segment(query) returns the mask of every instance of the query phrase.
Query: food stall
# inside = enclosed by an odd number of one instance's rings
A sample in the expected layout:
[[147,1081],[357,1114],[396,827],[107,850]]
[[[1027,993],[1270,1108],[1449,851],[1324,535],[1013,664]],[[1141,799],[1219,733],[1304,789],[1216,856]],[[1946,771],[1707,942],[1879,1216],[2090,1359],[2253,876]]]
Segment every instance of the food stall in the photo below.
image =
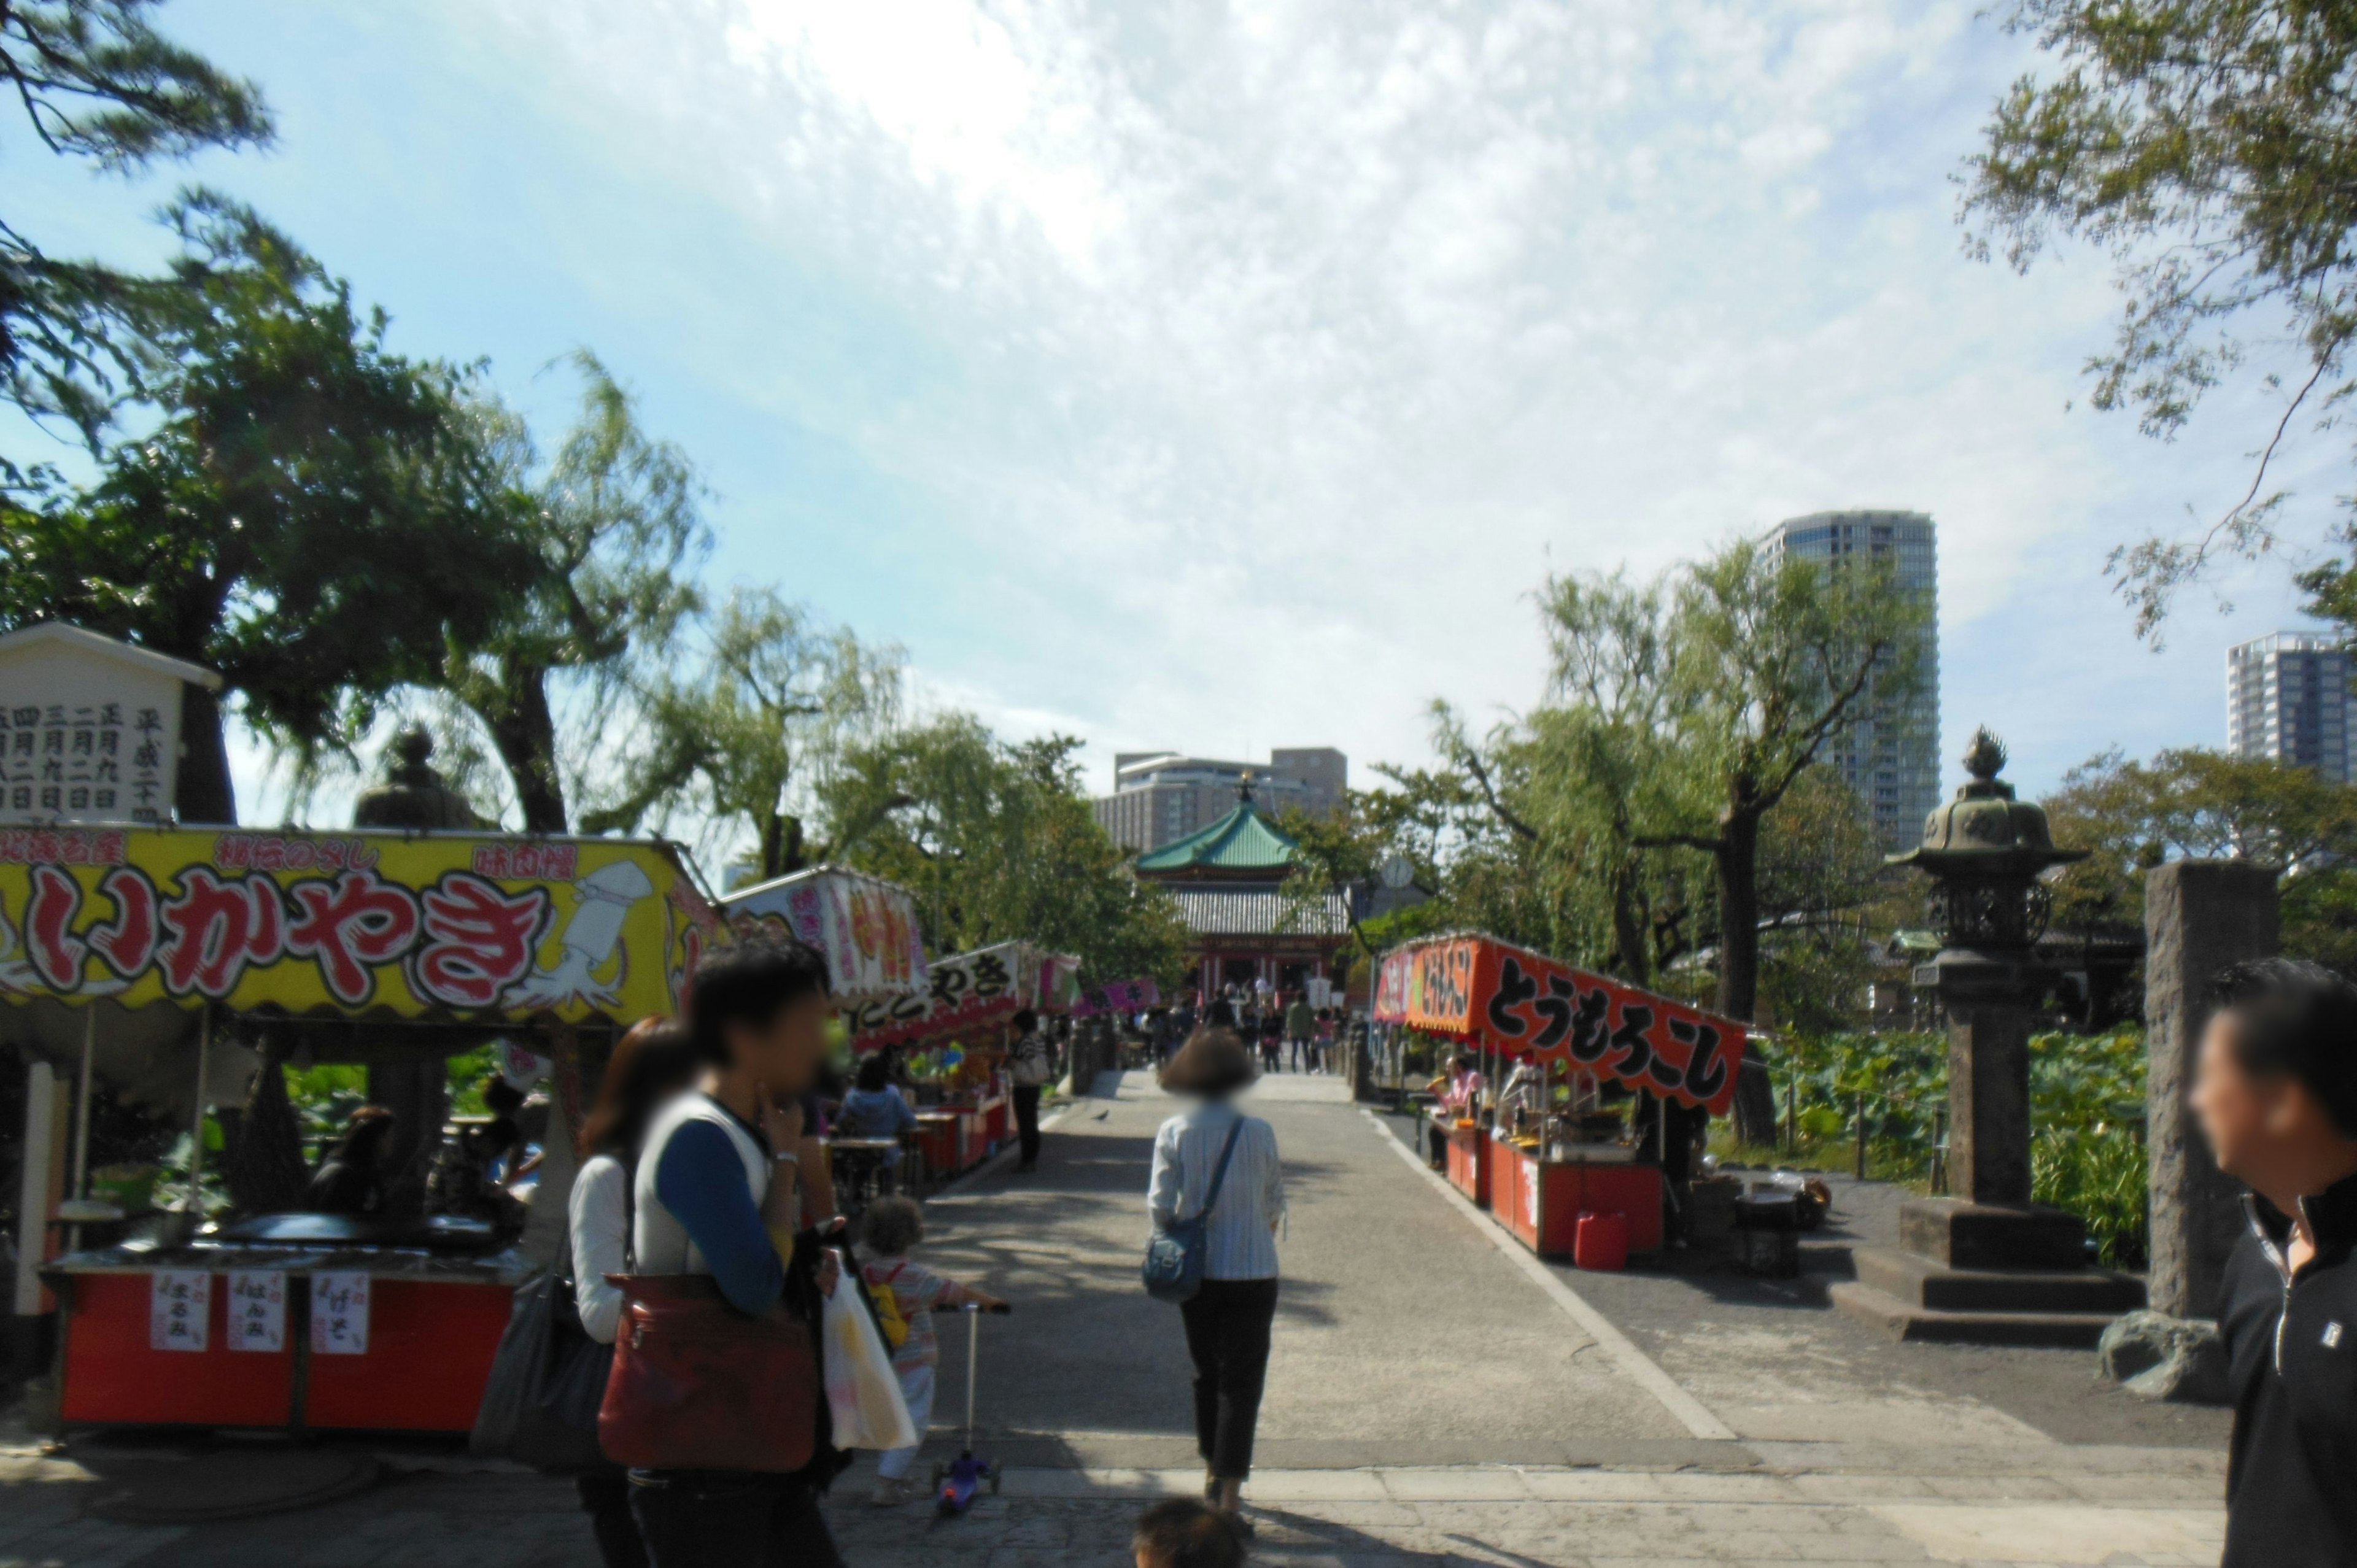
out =
[[[81,1144],[87,1149],[90,1056],[102,1032],[179,1008],[197,1015],[196,1081],[216,1030],[296,1032],[316,1060],[435,1062],[497,1037],[524,1039],[571,1073],[578,1035],[674,1010],[684,979],[719,927],[680,853],[669,843],[434,832],[261,832],[188,829],[5,830],[0,843],[0,1018],[31,1036],[79,1012],[83,1052]],[[528,1259],[486,1222],[294,1214],[251,1216],[201,1230],[190,1213],[158,1232],[58,1256],[41,1273],[60,1303],[58,1402],[61,1425],[130,1423],[453,1432],[468,1429]]]
[[952,1175],[985,1159],[1009,1134],[1009,1107],[999,1033],[1005,1023],[1025,1008],[1046,1015],[1070,1012],[1078,997],[1078,959],[1012,940],[936,961],[920,993],[867,1001],[845,1012],[855,1052],[896,1047],[908,1051],[922,1082],[937,1086],[938,1100],[918,1109],[919,1142],[930,1176]]
[[[856,1032],[856,1020],[864,1010],[905,1008],[924,1003],[933,973],[924,954],[914,895],[899,885],[866,874],[833,866],[818,866],[733,891],[721,899],[722,913],[734,934],[800,941],[825,956],[831,993],[844,1005],[845,1030]],[[830,1139],[831,1170],[839,1183],[850,1179],[852,1160],[888,1161],[895,1145],[872,1140]]]
[[1662,1244],[1663,1177],[1614,1102],[1619,1089],[1723,1114],[1731,1101],[1746,1039],[1744,1026],[1482,935],[1469,933],[1410,943],[1384,956],[1374,1004],[1379,1020],[1448,1037],[1481,1057],[1484,1086],[1473,1112],[1447,1122],[1448,1180],[1541,1254],[1572,1253],[1582,1214],[1621,1214],[1630,1251],[1655,1251]]

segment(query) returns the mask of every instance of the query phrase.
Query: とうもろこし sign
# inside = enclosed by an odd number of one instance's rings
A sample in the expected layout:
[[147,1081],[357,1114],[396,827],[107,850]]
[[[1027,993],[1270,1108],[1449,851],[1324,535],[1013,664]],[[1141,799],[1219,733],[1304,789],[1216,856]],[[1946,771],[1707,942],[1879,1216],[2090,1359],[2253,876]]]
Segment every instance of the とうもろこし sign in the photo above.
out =
[[718,930],[716,918],[672,845],[651,843],[360,832],[320,833],[94,828],[0,828],[0,1001],[109,999],[124,1005],[223,1004],[236,1010],[308,1014],[627,1020],[675,1011],[684,979]]

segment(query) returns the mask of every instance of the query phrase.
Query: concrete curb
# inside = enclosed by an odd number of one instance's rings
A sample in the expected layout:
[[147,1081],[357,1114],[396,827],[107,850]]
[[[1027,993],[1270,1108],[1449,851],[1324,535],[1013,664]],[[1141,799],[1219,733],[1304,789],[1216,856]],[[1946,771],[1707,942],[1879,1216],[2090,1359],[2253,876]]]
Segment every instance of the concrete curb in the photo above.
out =
[[1696,1439],[1734,1442],[1738,1434],[1659,1367],[1596,1309],[1565,1283],[1555,1273],[1439,1176],[1386,1128],[1373,1111],[1361,1109],[1372,1130],[1413,1170],[1468,1218],[1589,1337],[1619,1369],[1652,1395]]

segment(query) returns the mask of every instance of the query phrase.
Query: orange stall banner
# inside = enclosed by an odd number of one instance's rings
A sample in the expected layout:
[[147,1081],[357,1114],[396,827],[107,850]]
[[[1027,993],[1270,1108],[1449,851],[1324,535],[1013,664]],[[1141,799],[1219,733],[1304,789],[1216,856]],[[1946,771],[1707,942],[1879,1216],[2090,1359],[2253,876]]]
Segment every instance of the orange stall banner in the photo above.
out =
[[1420,945],[1412,949],[1404,1020],[1412,1027],[1455,1035],[1476,1032],[1479,1022],[1477,986],[1484,949],[1494,944],[1482,938],[1457,938]]
[[1746,1026],[1675,1000],[1592,973],[1482,935],[1441,938],[1396,949],[1383,960],[1375,1017],[1473,1041],[1506,1053],[1559,1063],[1718,1114],[1730,1106],[1748,1036]]

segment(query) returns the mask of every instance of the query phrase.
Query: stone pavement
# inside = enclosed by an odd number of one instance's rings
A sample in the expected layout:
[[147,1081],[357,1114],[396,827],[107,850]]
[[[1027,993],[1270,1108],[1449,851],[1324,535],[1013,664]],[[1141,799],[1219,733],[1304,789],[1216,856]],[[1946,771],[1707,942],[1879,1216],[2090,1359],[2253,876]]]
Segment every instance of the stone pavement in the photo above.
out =
[[[1392,1131],[1348,1104],[1331,1080],[1280,1077],[1254,1091],[1285,1151],[1293,1211],[1259,1465],[1249,1489],[1262,1563],[1308,1565],[1935,1563],[2087,1564],[2215,1563],[2222,1526],[2222,1428],[2212,1419],[2157,1423],[2112,1391],[2090,1390],[2086,1361],[1955,1360],[1858,1337],[1820,1305],[1727,1281],[1646,1273],[1605,1278],[1537,1264],[1405,1158]],[[1135,1286],[1152,1128],[1172,1107],[1134,1075],[1062,1116],[1035,1178],[989,1170],[929,1205],[931,1261],[1016,1300],[1017,1316],[983,1322],[978,1446],[1009,1465],[1004,1491],[957,1520],[864,1507],[869,1465],[846,1475],[829,1508],[853,1568],[1125,1563],[1128,1525],[1146,1500],[1198,1489],[1176,1316]],[[0,1568],[48,1564],[228,1565],[589,1564],[596,1561],[569,1487],[429,1447],[380,1448],[389,1477],[374,1490],[296,1514],[177,1529],[135,1528],[82,1517],[83,1504],[126,1465],[172,1462],[172,1454],[122,1438],[81,1438],[60,1458],[0,1433]],[[963,1414],[963,1326],[946,1323],[943,1394],[933,1445],[953,1452]],[[2041,1404],[2034,1391],[2060,1379],[2071,1389]]]

